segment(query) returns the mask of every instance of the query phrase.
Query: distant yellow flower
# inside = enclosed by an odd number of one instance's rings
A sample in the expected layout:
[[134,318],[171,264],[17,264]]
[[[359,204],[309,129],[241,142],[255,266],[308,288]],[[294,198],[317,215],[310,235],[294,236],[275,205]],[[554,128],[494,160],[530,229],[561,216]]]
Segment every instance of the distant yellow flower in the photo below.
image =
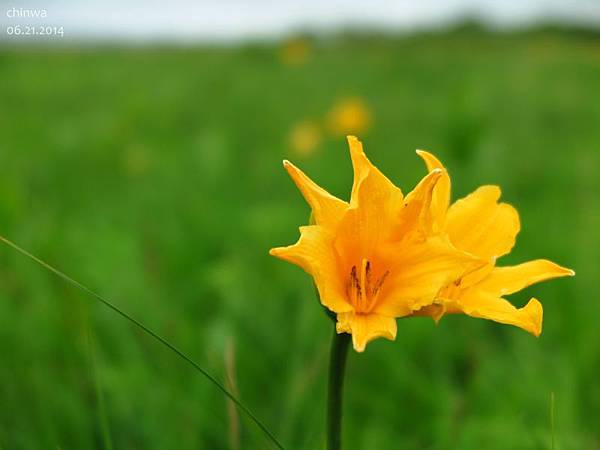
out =
[[298,155],[304,157],[308,156],[315,152],[321,141],[322,135],[320,128],[314,121],[306,120],[295,124],[290,133],[289,140],[292,150]]
[[280,50],[280,57],[282,62],[287,65],[301,65],[306,62],[310,53],[310,46],[309,42],[306,38],[297,37],[284,42]]
[[553,278],[574,275],[573,271],[546,260],[535,260],[514,266],[495,267],[496,259],[510,252],[520,229],[520,223],[517,211],[507,203],[498,203],[502,191],[496,186],[483,186],[450,206],[450,177],[441,162],[428,152],[417,151],[425,162],[430,173],[442,169],[443,173],[433,192],[431,206],[433,229],[449,238],[456,248],[484,260],[485,265],[469,274],[456,278],[437,294],[435,303],[420,310],[415,314],[431,316],[437,321],[446,313],[461,313],[519,327],[538,337],[541,332],[543,309],[539,301],[533,297],[524,308],[517,308],[501,297],[518,291],[532,284]]
[[328,123],[330,131],[335,135],[342,136],[349,134],[362,134],[369,130],[372,124],[372,114],[364,101],[359,98],[346,98],[334,105],[328,116]]
[[337,333],[351,333],[355,350],[362,352],[369,341],[380,336],[392,340],[396,337],[396,318],[406,316],[432,302],[440,289],[480,263],[471,256],[456,250],[444,237],[428,235],[429,207],[433,188],[442,174],[441,170],[432,170],[406,198],[367,158],[359,141],[354,137],[348,137],[354,173],[354,180],[350,201],[346,202],[329,194],[288,161],[284,161],[284,166],[312,209],[315,225],[300,227],[301,237],[295,245],[271,249],[270,254],[302,267],[315,281],[322,304],[337,315]]

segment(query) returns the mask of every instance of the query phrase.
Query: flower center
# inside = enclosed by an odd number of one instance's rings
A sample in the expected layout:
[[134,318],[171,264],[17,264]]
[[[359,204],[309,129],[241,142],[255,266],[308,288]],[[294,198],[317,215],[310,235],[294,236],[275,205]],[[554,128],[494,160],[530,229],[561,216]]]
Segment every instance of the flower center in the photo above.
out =
[[347,294],[350,301],[355,308],[357,312],[367,313],[371,311],[376,304],[382,286],[389,274],[389,270],[384,272],[379,278],[374,279],[370,261],[364,257],[358,270],[356,265],[352,266],[350,274],[350,278],[347,285]]

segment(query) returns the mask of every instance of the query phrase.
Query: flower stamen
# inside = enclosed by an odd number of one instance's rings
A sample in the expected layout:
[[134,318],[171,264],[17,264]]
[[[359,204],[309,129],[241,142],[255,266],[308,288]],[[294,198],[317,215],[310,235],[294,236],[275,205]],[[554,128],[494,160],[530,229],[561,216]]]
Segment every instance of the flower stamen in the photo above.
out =
[[347,294],[350,301],[358,313],[367,313],[371,311],[375,305],[382,286],[389,274],[389,269],[374,283],[370,261],[365,258],[362,258],[360,269],[360,273],[358,273],[356,265],[353,265],[350,272],[350,279],[347,286]]

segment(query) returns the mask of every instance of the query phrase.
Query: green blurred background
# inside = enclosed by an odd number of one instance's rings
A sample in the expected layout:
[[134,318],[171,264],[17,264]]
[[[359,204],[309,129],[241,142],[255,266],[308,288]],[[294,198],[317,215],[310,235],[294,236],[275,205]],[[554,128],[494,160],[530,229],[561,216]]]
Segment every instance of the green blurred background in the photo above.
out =
[[[332,325],[316,302],[310,278],[299,269],[268,256],[269,248],[294,242],[310,211],[280,164],[287,157],[334,194],[347,199],[353,178],[342,124],[335,128],[335,109],[352,99],[367,117],[357,130],[372,161],[407,193],[425,172],[415,148],[429,149],[445,162],[453,179],[453,199],[460,198],[482,184],[498,184],[521,215],[522,229],[513,253],[501,261],[504,265],[542,257],[575,269],[578,276],[534,286],[509,298],[519,306],[535,295],[544,305],[544,330],[539,340],[516,328],[461,316],[445,317],[438,326],[424,317],[399,321],[397,342],[374,341],[364,354],[350,353],[345,398],[344,436],[347,449],[551,449],[553,434],[556,449],[600,449],[600,358],[598,280],[600,269],[600,34],[549,28],[496,34],[469,25],[452,31],[398,37],[341,35],[317,40],[306,37],[287,44],[243,44],[228,47],[152,48],[3,48],[0,53],[0,233],[106,296],[185,351],[237,393],[288,449],[323,449],[328,349]],[[181,360],[98,303],[4,245],[0,249],[0,449],[273,449],[252,423],[238,416],[219,392]],[[554,430],[551,425],[551,393],[555,393]]]

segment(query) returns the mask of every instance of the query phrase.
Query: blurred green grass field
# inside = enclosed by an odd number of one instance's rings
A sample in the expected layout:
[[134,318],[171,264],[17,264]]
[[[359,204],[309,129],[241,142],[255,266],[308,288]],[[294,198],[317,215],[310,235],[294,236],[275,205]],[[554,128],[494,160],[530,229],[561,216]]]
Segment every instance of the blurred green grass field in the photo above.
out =
[[[3,49],[0,53],[0,232],[104,295],[186,351],[219,379],[234,378],[235,390],[290,450],[323,449],[328,346],[332,326],[316,303],[310,278],[299,269],[268,256],[268,248],[294,242],[310,211],[280,165],[283,158],[291,159],[333,194],[348,197],[352,172],[344,138],[326,133],[312,154],[294,155],[288,133],[300,120],[320,121],[340,98],[360,97],[372,114],[372,127],[361,136],[371,159],[407,193],[425,172],[414,150],[421,147],[436,153],[451,171],[455,200],[485,183],[498,184],[521,215],[522,229],[513,253],[500,262],[507,264],[543,257],[575,269],[578,276],[534,286],[510,299],[521,306],[533,295],[544,303],[544,330],[539,340],[518,329],[462,316],[444,318],[437,328],[429,319],[400,320],[397,342],[375,341],[364,354],[351,353],[347,375],[344,432],[347,449],[550,449],[553,433],[557,449],[600,449],[600,353],[598,277],[600,268],[600,40],[598,35],[547,31],[496,35],[469,29],[400,39],[348,36],[313,42],[304,64],[283,64],[276,44],[200,49]],[[244,418],[238,430],[224,397],[182,362],[113,313],[3,245],[0,250],[0,450],[62,449],[267,449],[273,446]],[[550,393],[555,392],[555,431],[550,425]]]

